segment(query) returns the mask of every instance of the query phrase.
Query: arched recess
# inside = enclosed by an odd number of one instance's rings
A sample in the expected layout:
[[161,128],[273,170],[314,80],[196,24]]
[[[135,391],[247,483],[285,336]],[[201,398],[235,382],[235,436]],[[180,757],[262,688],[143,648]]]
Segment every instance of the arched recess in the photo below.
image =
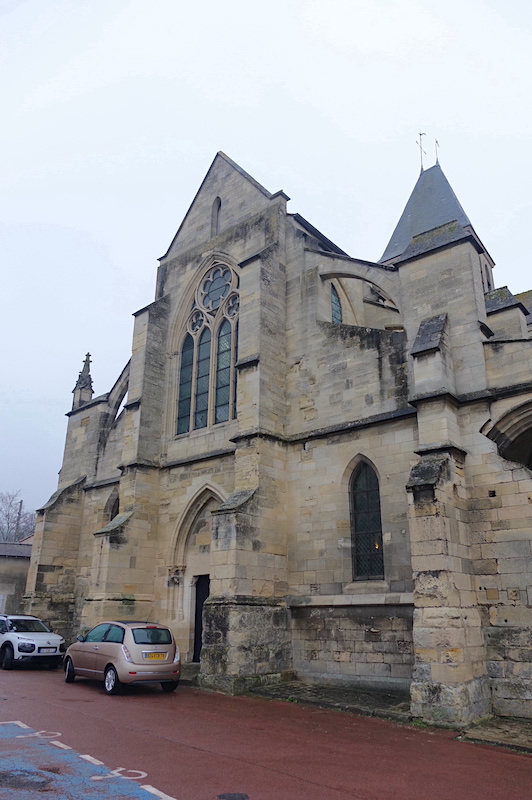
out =
[[353,581],[370,580],[383,580],[385,576],[384,552],[383,547],[380,479],[378,471],[372,461],[359,453],[350,463],[344,474],[342,483],[349,496],[352,573]]
[[532,399],[512,409],[506,413],[488,430],[483,430],[484,434],[496,444],[500,455],[508,460],[517,462],[532,470]]
[[213,203],[212,209],[211,220],[211,236],[214,237],[220,233],[221,212],[222,202],[220,197],[216,197]]
[[195,522],[198,520],[206,506],[211,504],[217,506],[221,505],[226,499],[218,489],[210,484],[205,484],[190,501],[181,516],[177,523],[171,551],[169,561],[177,565],[184,565],[186,556],[186,551],[189,538]]
[[385,286],[385,280],[380,285],[367,275],[367,269],[364,274],[351,274],[338,271],[320,271],[320,278],[327,288],[327,301],[330,302],[330,287],[335,287],[346,313],[342,321],[347,324],[373,327],[379,329],[403,329],[402,315],[398,306],[389,290]]
[[104,511],[104,525],[118,515],[120,508],[119,492],[117,488],[114,488],[108,498],[105,504]]
[[176,532],[169,557],[167,588],[167,606],[170,618],[173,622],[184,659],[188,661],[198,660],[201,647],[202,605],[209,593],[208,589],[211,573],[211,552],[212,510],[219,507],[223,501],[222,493],[210,485],[205,485],[192,499],[183,513],[176,527]]

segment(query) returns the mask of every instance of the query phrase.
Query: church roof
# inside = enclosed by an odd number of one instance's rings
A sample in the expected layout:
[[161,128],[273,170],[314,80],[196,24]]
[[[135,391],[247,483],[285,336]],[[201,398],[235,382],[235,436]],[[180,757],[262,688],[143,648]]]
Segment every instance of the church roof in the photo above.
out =
[[433,167],[422,171],[384,253],[379,263],[383,263],[403,255],[415,237],[454,222],[462,228],[472,226],[442,170],[438,162]]

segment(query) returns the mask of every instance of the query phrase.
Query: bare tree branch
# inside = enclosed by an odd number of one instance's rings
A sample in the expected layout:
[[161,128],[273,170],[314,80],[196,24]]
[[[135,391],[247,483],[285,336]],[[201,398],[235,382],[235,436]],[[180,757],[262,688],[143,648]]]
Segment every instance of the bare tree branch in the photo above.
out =
[[23,502],[20,498],[20,491],[6,491],[0,493],[0,542],[16,542],[30,535],[33,531],[35,523],[35,512],[24,510]]

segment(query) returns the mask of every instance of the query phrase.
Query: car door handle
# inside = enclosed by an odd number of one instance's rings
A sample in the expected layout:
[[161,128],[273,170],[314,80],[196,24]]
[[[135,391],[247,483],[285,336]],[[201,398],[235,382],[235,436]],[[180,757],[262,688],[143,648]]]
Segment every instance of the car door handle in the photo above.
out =
[[99,650],[99,647],[97,646],[93,646],[93,650]]

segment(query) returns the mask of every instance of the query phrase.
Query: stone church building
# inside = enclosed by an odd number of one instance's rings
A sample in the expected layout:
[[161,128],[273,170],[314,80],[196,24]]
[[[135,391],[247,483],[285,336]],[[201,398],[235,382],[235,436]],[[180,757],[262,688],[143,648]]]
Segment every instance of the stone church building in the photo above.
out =
[[108,393],[94,397],[88,356],[75,386],[58,489],[39,513],[25,600],[26,610],[49,620],[69,636],[103,619],[147,619],[169,625],[178,640],[184,662],[199,661],[201,685],[235,693],[294,674],[307,681],[410,688],[414,716],[462,725],[488,714],[532,716],[532,291],[515,296],[506,287],[494,288],[493,261],[438,165],[422,171],[379,263],[352,258],[297,213],[288,212],[285,193],[270,193],[223,153],[218,153],[159,267],[154,301],[136,313],[131,358]]

